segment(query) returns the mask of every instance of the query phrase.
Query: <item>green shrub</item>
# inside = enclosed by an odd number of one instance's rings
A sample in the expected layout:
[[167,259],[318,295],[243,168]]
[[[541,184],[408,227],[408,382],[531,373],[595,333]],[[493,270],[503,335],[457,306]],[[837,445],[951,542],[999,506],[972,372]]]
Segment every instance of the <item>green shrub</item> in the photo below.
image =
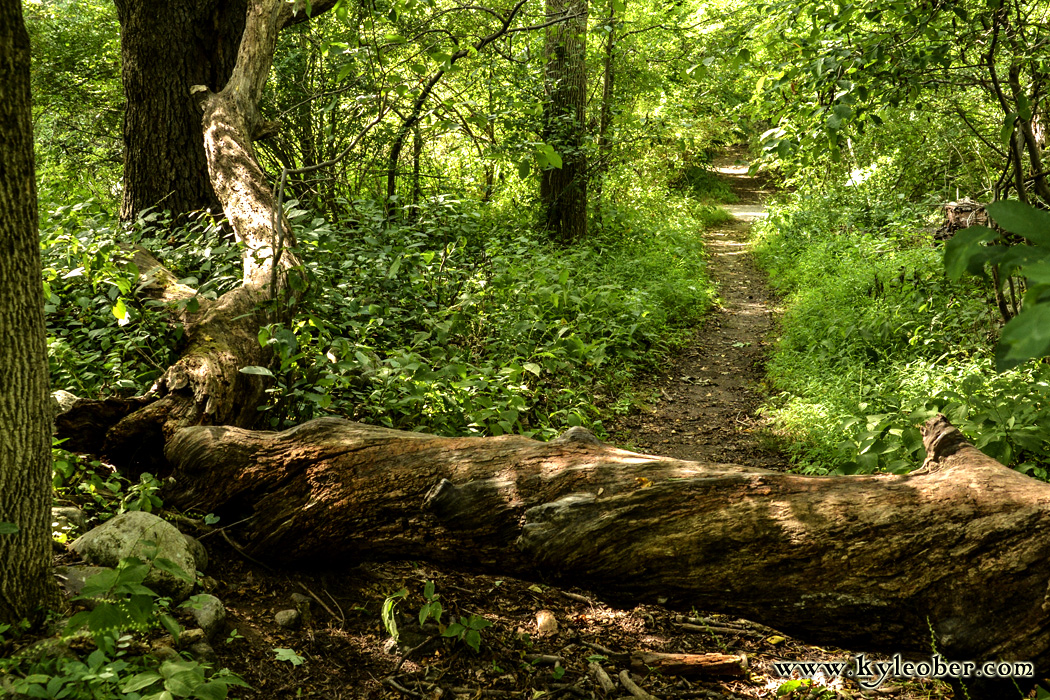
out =
[[794,458],[804,470],[820,473],[905,472],[920,465],[924,455],[917,424],[942,411],[983,451],[1013,467],[1046,479],[1050,448],[1043,426],[1050,420],[1049,372],[1046,365],[1033,365],[996,375],[991,349],[998,334],[998,315],[984,291],[970,284],[951,283],[944,274],[941,250],[920,233],[927,209],[906,204],[875,189],[842,188],[823,193],[804,187],[776,206],[761,230],[758,254],[784,300],[783,336],[769,365],[771,383],[778,392],[767,407]]

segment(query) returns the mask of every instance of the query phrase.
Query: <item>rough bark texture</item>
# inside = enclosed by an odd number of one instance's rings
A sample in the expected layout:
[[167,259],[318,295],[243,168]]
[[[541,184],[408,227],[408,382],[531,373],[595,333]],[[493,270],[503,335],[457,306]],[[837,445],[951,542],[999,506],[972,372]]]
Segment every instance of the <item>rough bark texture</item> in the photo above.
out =
[[41,605],[58,600],[50,569],[50,521],[51,412],[38,239],[30,92],[30,48],[19,0],[0,0],[0,295],[4,301],[0,306],[0,522],[17,525],[18,533],[0,535],[0,622],[13,623],[42,611]]
[[[155,206],[180,214],[206,208],[218,211],[220,203],[212,189],[201,133],[201,114],[190,94],[190,86],[203,85],[216,92],[226,85],[236,64],[249,0],[114,0],[121,28],[122,77],[127,104],[124,125],[125,168],[122,219],[131,220],[144,209]],[[284,3],[279,12],[278,23],[281,28],[308,19],[301,3]],[[313,17],[333,7],[336,0],[317,0],[310,5]]]
[[157,206],[180,214],[208,207],[217,212],[219,204],[210,185],[201,133],[200,113],[190,95],[190,85],[203,84],[218,89],[226,83],[233,69],[246,14],[247,0],[115,0],[121,30],[122,76],[127,107],[124,124],[125,163],[122,219],[132,219],[146,208]]
[[616,600],[653,600],[684,609],[693,607],[743,615],[809,639],[859,648],[929,654],[935,651],[954,659],[1033,661],[1042,672],[1050,669],[1050,486],[1008,469],[974,449],[943,418],[927,425],[928,462],[921,470],[905,476],[812,477],[642,455],[605,446],[579,428],[548,444],[521,438],[441,438],[323,418],[278,434],[218,427],[182,429],[166,449],[178,482],[169,502],[206,511],[227,510],[229,521],[252,517],[241,534],[252,555],[274,561],[354,562],[365,558],[424,558],[519,575],[572,580]]
[[[239,242],[244,244],[242,285],[213,302],[201,299],[199,311],[180,314],[189,342],[179,361],[165,372],[151,392],[160,400],[129,414],[105,431],[103,451],[130,468],[150,468],[159,460],[163,442],[182,426],[197,424],[254,425],[264,398],[265,383],[257,377],[238,371],[248,365],[266,365],[270,355],[258,343],[258,327],[282,316],[283,312],[263,305],[282,298],[287,288],[287,271],[297,265],[295,240],[286,217],[276,217],[277,205],[271,185],[256,158],[252,141],[261,124],[257,104],[267,79],[280,27],[299,20],[302,14],[292,16],[292,6],[280,0],[253,0],[241,6],[241,28],[235,60],[220,91],[214,92],[208,82],[191,86],[192,71],[178,74],[186,94],[195,96],[196,142],[202,143],[211,190],[217,196]],[[175,302],[193,291],[174,285],[160,265],[148,264],[152,292]],[[314,3],[315,10],[325,9],[335,3]]]
[[572,19],[547,28],[545,52],[547,61],[545,90],[547,99],[544,109],[543,139],[561,155],[562,167],[546,169],[542,172],[540,191],[544,207],[546,226],[555,240],[569,242],[583,238],[587,230],[587,159],[583,149],[586,130],[585,110],[587,95],[586,44],[587,4],[573,0],[547,0],[547,21],[566,15],[575,15]]

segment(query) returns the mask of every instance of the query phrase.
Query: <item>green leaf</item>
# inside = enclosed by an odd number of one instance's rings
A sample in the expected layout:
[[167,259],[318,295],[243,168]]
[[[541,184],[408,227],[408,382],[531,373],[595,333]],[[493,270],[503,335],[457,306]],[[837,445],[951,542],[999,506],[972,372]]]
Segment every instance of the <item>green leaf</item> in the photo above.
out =
[[114,317],[118,320],[118,324],[122,326],[127,324],[129,321],[127,308],[122,298],[118,298],[111,310]]
[[201,700],[224,700],[228,694],[228,684],[219,680],[213,680],[203,684],[196,688],[194,696]]
[[181,697],[188,697],[194,694],[197,688],[201,686],[204,682],[203,673],[198,667],[197,669],[180,671],[167,678],[165,682],[165,688],[175,695]]
[[1002,331],[996,350],[996,370],[1002,372],[1017,366],[1031,359],[1047,356],[1050,352],[1050,303],[1027,305],[1022,312],[1008,322]]
[[997,251],[992,251],[984,244],[997,239],[999,235],[991,229],[983,226],[973,226],[957,232],[946,244],[944,254],[944,264],[946,272],[951,279],[959,280],[966,271],[982,277],[984,265]]
[[1015,122],[1018,116],[1017,112],[1011,112],[1005,117],[1003,126],[1001,130],[1000,139],[1003,145],[1003,147],[1009,149],[1011,139],[1015,126]]
[[247,366],[240,369],[239,372],[246,374],[272,377],[274,376],[270,370],[265,367],[259,366]]
[[298,666],[304,664],[304,659],[291,649],[285,648],[273,648],[277,661],[288,661],[294,666]]
[[19,533],[20,529],[16,524],[8,522],[0,522],[0,535],[7,535]]
[[189,572],[188,573],[172,560],[162,557],[156,557],[153,561],[154,566],[162,571],[170,574],[181,580],[191,583],[195,581],[195,576]]
[[147,671],[136,675],[129,679],[121,688],[121,692],[128,693],[143,689],[163,678],[160,674],[154,671]]
[[625,10],[625,4],[624,0],[610,0],[610,5],[613,11],[619,13],[623,13]]
[[1050,213],[1015,200],[1007,200],[989,204],[986,208],[991,218],[1000,226],[1009,232],[1017,234],[1038,245],[1050,247]]

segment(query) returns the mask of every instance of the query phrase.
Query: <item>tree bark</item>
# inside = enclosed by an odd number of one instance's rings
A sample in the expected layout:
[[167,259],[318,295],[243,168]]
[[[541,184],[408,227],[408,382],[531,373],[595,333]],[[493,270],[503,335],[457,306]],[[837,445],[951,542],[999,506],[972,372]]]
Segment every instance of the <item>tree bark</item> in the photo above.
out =
[[201,116],[189,92],[190,85],[203,84],[217,90],[227,82],[235,64],[246,15],[247,0],[114,0],[121,28],[122,77],[126,102],[124,125],[124,188],[121,218],[130,221],[147,208],[156,206],[180,214],[207,208],[217,211],[220,206],[210,184],[201,134]]
[[50,573],[51,555],[50,529],[51,409],[41,279],[30,92],[30,47],[19,0],[0,0],[0,298],[0,452],[0,523],[17,526],[17,532],[0,534],[0,622],[14,624],[26,617],[36,618],[45,610],[42,606],[57,602],[57,588]]
[[[211,185],[236,236],[244,246],[242,284],[213,302],[201,299],[199,311],[181,314],[189,344],[178,361],[164,373],[151,392],[159,400],[124,417],[106,432],[104,450],[123,465],[141,469],[157,464],[164,441],[184,425],[205,424],[255,425],[265,396],[265,380],[239,372],[244,366],[269,364],[269,352],[258,343],[259,326],[284,316],[295,301],[289,294],[288,271],[299,265],[291,225],[279,210],[271,185],[256,158],[252,140],[262,123],[256,106],[267,80],[279,30],[304,14],[292,15],[292,5],[281,0],[250,0],[235,64],[222,90],[214,93],[206,84],[186,88],[200,105],[204,148]],[[333,1],[312,3],[316,13],[333,6]]]
[[1050,486],[1008,469],[974,449],[942,416],[925,426],[928,460],[921,470],[902,476],[809,477],[722,464],[697,463],[626,452],[602,444],[578,428],[547,444],[513,436],[494,438],[440,438],[324,418],[278,434],[201,426],[180,431],[166,448],[177,486],[165,499],[176,506],[223,513],[229,522],[250,518],[241,534],[251,555],[275,562],[349,563],[370,558],[420,558],[503,573],[565,580],[591,587],[614,601],[654,601],[682,609],[696,608],[742,615],[813,641],[855,648],[943,656],[957,660],[1030,660],[1041,674],[1050,669]]
[[587,158],[584,150],[586,130],[585,110],[587,95],[586,47],[587,3],[573,0],[547,0],[547,21],[563,16],[573,16],[571,20],[548,27],[545,48],[547,63],[545,78],[546,102],[544,106],[543,139],[559,153],[563,165],[559,168],[547,168],[541,173],[540,193],[544,208],[545,225],[554,240],[566,243],[585,238],[587,230]]
[[[236,65],[249,2],[245,0],[114,0],[121,29],[122,78],[126,102],[124,125],[124,188],[121,219],[132,220],[146,208],[157,206],[179,215],[202,209],[217,210],[222,204],[213,191],[201,134],[201,114],[189,91],[192,85],[203,85],[216,92],[227,83]],[[302,3],[286,3],[279,11],[278,28],[308,19]],[[315,0],[311,5],[313,17],[331,8],[337,0]]]

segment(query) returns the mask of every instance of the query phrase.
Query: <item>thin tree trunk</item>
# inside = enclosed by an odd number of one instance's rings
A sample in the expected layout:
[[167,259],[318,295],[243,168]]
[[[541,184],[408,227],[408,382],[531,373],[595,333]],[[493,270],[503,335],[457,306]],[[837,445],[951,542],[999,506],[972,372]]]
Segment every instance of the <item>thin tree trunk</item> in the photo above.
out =
[[587,230],[587,161],[584,149],[586,132],[585,108],[587,95],[586,45],[587,7],[585,0],[547,0],[547,21],[572,14],[572,19],[547,28],[545,51],[547,63],[545,74],[546,102],[544,106],[543,139],[559,153],[562,163],[560,168],[547,167],[541,174],[540,192],[544,207],[545,226],[555,240],[566,243],[585,238]]
[[423,150],[423,141],[421,131],[417,123],[413,130],[413,167],[412,190],[412,203],[415,211],[413,218],[418,217],[418,207],[420,203],[422,194],[421,181],[421,158]]
[[51,405],[44,319],[31,115],[29,38],[24,25],[20,0],[0,0],[0,298],[0,452],[0,527],[17,527],[17,532],[0,532],[0,621],[12,625],[24,618],[39,618],[44,605],[57,603],[57,588],[50,571],[51,557],[50,515],[51,489]]
[[596,200],[600,209],[603,194],[604,176],[608,168],[611,154],[611,145],[609,137],[609,132],[611,127],[615,80],[615,38],[617,21],[614,4],[610,2],[609,15],[607,21],[608,28],[603,61],[603,80],[598,137],[598,162],[594,171],[595,175]]

